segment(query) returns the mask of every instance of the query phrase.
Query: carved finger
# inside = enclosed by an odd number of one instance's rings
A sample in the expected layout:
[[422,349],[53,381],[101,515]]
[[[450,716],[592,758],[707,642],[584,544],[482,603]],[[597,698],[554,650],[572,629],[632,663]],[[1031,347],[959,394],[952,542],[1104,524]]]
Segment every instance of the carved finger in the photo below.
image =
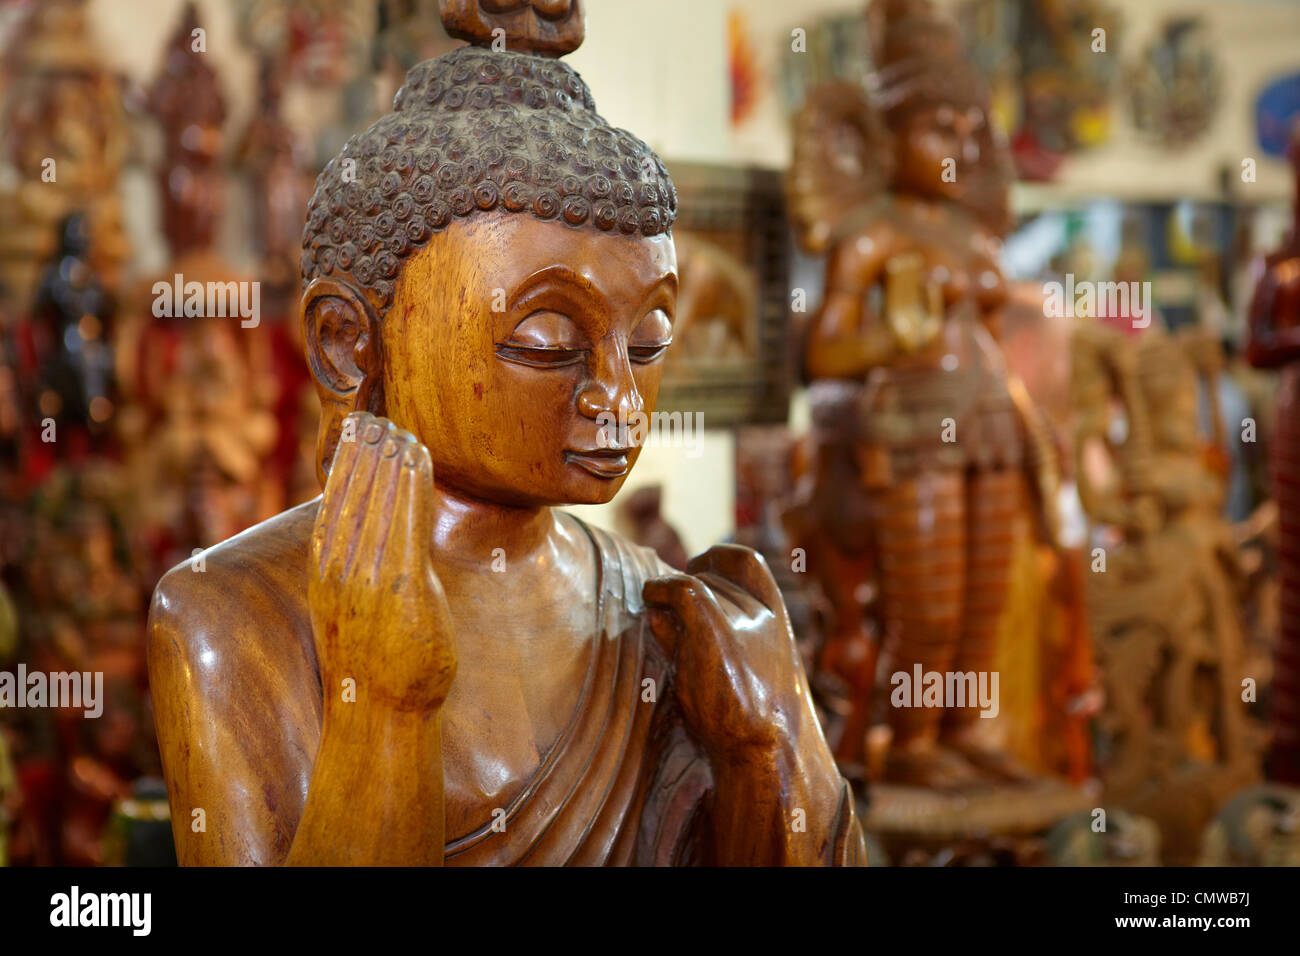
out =
[[682,632],[689,634],[726,626],[726,616],[715,595],[705,583],[697,578],[686,574],[673,574],[648,580],[643,587],[643,598],[650,612],[649,618],[652,630],[669,656],[676,656]]
[[[326,482],[322,502],[313,531],[313,553],[318,567],[323,574],[334,537],[334,531],[339,519],[360,446],[360,441],[354,440],[338,444]],[[374,418],[369,412],[352,412],[344,422],[353,421],[353,434],[359,434]]]
[[371,583],[381,580],[381,570],[386,562],[386,546],[396,514],[395,508],[402,467],[402,455],[410,436],[393,428],[378,447],[378,459],[355,547],[357,558],[354,564],[355,572]]
[[416,560],[423,558],[432,541],[434,491],[432,462],[427,448],[413,437],[403,448],[400,456],[401,464],[388,541],[386,548],[394,558],[409,567],[420,567]]
[[374,417],[357,431],[357,454],[339,505],[339,514],[330,533],[330,553],[325,569],[326,576],[345,578],[358,552],[357,544],[368,509],[375,474],[380,463],[383,443],[393,429],[392,423]]
[[[753,611],[752,604],[745,598],[751,598],[776,614],[783,606],[783,599],[764,558],[750,548],[733,544],[718,544],[689,561],[688,573],[723,579],[733,587],[724,589],[726,596],[741,607]],[[734,589],[739,589],[744,596],[737,595]]]

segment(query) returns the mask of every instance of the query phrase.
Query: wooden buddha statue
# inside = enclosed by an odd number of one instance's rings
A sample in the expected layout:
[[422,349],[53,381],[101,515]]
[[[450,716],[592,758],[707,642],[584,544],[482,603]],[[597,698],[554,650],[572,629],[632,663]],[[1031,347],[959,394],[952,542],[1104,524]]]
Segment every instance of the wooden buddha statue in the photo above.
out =
[[1257,367],[1281,370],[1275,431],[1271,453],[1273,492],[1278,501],[1281,611],[1280,628],[1275,653],[1274,699],[1268,773],[1272,780],[1300,786],[1300,597],[1300,483],[1300,120],[1293,129],[1288,153],[1294,171],[1296,192],[1293,227],[1284,246],[1268,256],[1250,308],[1249,360]]
[[[319,176],[303,238],[305,348],[323,407],[318,456],[326,493],[205,552],[201,572],[187,561],[160,581],[151,611],[150,676],[180,862],[190,864],[848,864],[865,860],[853,801],[818,727],[782,600],[763,560],[744,547],[715,546],[678,574],[647,551],[554,509],[556,505],[610,501],[639,455],[621,427],[601,429],[599,416],[652,412],[675,311],[674,189],[661,162],[640,140],[602,120],[581,77],[556,58],[582,39],[579,2],[443,2],[447,29],[476,43],[412,68],[391,112],[351,140]],[[505,29],[508,50],[491,50],[495,27]]]
[[[1013,574],[1013,520],[1027,502],[1025,474],[1034,458],[1035,424],[1014,399],[995,336],[1006,289],[996,260],[1007,223],[1008,160],[1004,145],[989,125],[989,98],[982,80],[964,56],[956,27],[927,0],[874,0],[867,12],[877,81],[870,93],[857,84],[839,81],[816,88],[798,118],[788,192],[804,246],[827,257],[824,299],[807,332],[804,362],[809,379],[861,381],[857,436],[859,479],[871,500],[872,536],[883,626],[881,674],[994,671],[996,638]],[[1009,758],[989,721],[970,707],[887,707],[892,738],[883,774],[892,783],[947,789],[1024,780],[1024,771]],[[1030,489],[1054,505],[1043,476],[1036,473]]]

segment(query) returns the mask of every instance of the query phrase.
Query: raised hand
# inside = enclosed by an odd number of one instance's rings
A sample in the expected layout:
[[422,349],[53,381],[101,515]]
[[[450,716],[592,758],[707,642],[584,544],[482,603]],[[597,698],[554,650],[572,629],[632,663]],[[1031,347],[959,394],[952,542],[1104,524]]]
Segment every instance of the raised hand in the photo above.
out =
[[309,590],[312,623],[326,697],[341,696],[344,680],[354,679],[357,703],[378,703],[400,712],[423,711],[439,707],[449,691],[456,671],[456,653],[446,598],[432,566],[430,551],[434,502],[433,469],[428,451],[414,436],[367,412],[352,413],[344,430],[356,438],[339,443],[312,536]]

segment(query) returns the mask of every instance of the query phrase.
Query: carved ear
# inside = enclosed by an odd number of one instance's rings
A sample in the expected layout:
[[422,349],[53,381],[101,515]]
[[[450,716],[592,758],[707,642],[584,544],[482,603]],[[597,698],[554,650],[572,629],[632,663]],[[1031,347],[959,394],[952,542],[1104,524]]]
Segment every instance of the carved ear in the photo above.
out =
[[382,366],[379,354],[378,319],[371,304],[349,284],[323,277],[312,281],[303,295],[302,302],[306,356],[321,401],[322,411],[316,450],[316,471],[323,488],[334,452],[340,438],[344,420],[352,411],[363,410],[379,415],[383,414]]

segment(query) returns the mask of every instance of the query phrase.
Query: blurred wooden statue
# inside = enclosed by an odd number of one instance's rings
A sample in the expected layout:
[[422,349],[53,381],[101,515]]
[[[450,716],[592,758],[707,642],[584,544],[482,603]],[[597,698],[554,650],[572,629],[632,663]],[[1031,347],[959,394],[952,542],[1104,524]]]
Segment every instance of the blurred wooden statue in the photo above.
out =
[[144,595],[129,556],[122,471],[110,463],[94,460],[52,472],[31,497],[20,568],[18,611],[23,628],[17,656],[32,672],[79,672],[97,675],[95,718],[74,707],[10,712],[6,716],[24,743],[16,758],[20,789],[16,811],[18,826],[13,849],[14,861],[30,864],[97,865],[103,860],[102,835],[113,801],[129,792],[130,782],[141,773],[157,773],[157,754],[147,702],[145,647],[142,638]]
[[237,159],[250,175],[253,197],[253,237],[263,285],[262,302],[269,314],[277,318],[295,311],[302,212],[311,193],[310,181],[304,173],[304,151],[281,113],[284,79],[282,68],[273,60],[265,58],[259,62],[257,110],[244,133],[237,151]]
[[1289,147],[1296,192],[1292,229],[1283,247],[1268,256],[1251,305],[1248,358],[1255,367],[1279,369],[1281,373],[1271,453],[1272,492],[1277,501],[1279,530],[1280,626],[1276,647],[1273,692],[1272,734],[1267,771],[1271,780],[1300,786],[1300,121],[1293,129]]
[[302,457],[301,435],[315,433],[318,421],[314,392],[303,355],[298,299],[301,278],[298,269],[303,209],[311,195],[311,180],[304,172],[304,149],[282,114],[281,104],[286,68],[284,62],[264,57],[259,64],[259,94],[257,111],[243,135],[236,155],[250,176],[253,197],[254,241],[262,292],[260,298],[274,376],[278,386],[273,412],[278,436],[270,455],[269,470],[285,489],[285,504],[298,504],[318,494],[312,454]]
[[859,388],[849,382],[817,382],[809,390],[813,420],[805,473],[799,479],[781,517],[796,568],[814,582],[826,616],[814,661],[817,678],[813,689],[825,699],[830,718],[827,732],[840,765],[851,778],[865,775],[867,761],[866,742],[878,654],[878,636],[874,619],[876,567],[873,558],[873,517],[871,496],[862,483],[856,458]]
[[[716,546],[676,573],[651,552],[554,509],[558,504],[609,502],[640,454],[626,420],[654,408],[671,334],[678,278],[671,234],[678,200],[665,166],[641,141],[601,119],[585,82],[559,58],[583,38],[582,0],[442,0],[445,26],[472,44],[411,69],[390,113],[353,137],[321,173],[307,216],[301,261],[306,348],[323,411],[316,458],[326,493],[204,552],[204,574],[177,567],[160,581],[151,613],[150,674],[179,858],[183,864],[862,864],[866,850],[853,801],[819,728],[782,599],[763,560],[742,546]],[[206,831],[190,828],[191,809],[205,807]]]
[[1243,866],[1300,867],[1300,790],[1292,786],[1265,784],[1247,789],[1231,798],[1207,829],[1202,844],[1198,865],[1220,867]]
[[262,326],[260,283],[237,271],[215,251],[215,234],[225,199],[222,147],[226,106],[208,57],[198,49],[198,14],[189,4],[167,49],[162,73],[149,90],[149,104],[164,131],[164,158],[157,177],[162,197],[162,226],[172,252],[171,262],[158,278],[141,289],[123,323],[116,347],[119,381],[127,404],[119,420],[138,502],[138,531],[157,571],[190,557],[193,549],[227,537],[275,511],[284,501],[280,476],[266,467],[278,434],[272,410],[280,392],[271,363],[270,325]]
[[59,248],[39,280],[29,322],[21,323],[17,333],[28,374],[34,385],[28,412],[30,423],[53,421],[62,433],[56,443],[67,456],[69,447],[86,454],[93,445],[102,451],[109,436],[108,426],[114,409],[113,358],[110,345],[117,304],[102,284],[91,260],[92,237],[88,217],[76,212],[63,222]]
[[[1024,473],[1030,460],[1049,465],[1051,456],[1030,454],[1042,435],[1035,422],[1017,407],[994,335],[1006,289],[997,262],[1001,234],[1007,226],[1008,156],[989,122],[986,86],[962,55],[960,35],[926,0],[876,0],[867,10],[878,84],[871,95],[853,83],[834,83],[814,90],[796,123],[795,154],[788,184],[792,214],[810,251],[827,253],[825,296],[808,330],[803,364],[809,378],[862,381],[863,389],[855,415],[861,485],[870,501],[872,541],[884,629],[881,674],[994,672],[997,630],[1012,577],[1012,521],[1027,501]],[[1026,773],[1007,753],[977,705],[892,706],[887,709],[892,738],[885,761],[885,780],[940,790],[1026,779]],[[1053,475],[1043,468],[1033,483],[1049,524],[1055,502]]]
[[633,524],[631,539],[641,546],[651,548],[668,566],[683,572],[688,564],[688,555],[677,532],[663,515],[661,510],[662,488],[659,484],[640,488],[626,496],[626,500],[621,504],[621,513]]
[[[1215,433],[1205,438],[1198,433],[1198,381],[1210,396],[1223,360],[1215,339],[1195,329],[1175,337],[1158,325],[1127,330],[1099,321],[1081,321],[1075,334],[1072,385],[1078,411],[1075,449],[1080,497],[1090,519],[1109,535],[1094,539],[1087,582],[1090,618],[1107,701],[1099,719],[1099,763],[1107,800],[1153,819],[1161,828],[1166,863],[1191,863],[1204,826],[1229,795],[1258,775],[1258,737],[1247,721],[1241,664],[1243,646],[1236,536],[1221,513],[1226,487],[1226,458],[1221,450],[1222,424],[1213,400]],[[1123,438],[1116,429],[1116,408],[1122,413]]]
[[117,268],[129,255],[116,188],[126,149],[127,129],[119,81],[106,69],[86,27],[85,0],[49,0],[35,5],[13,39],[5,64],[13,79],[7,84],[0,128],[6,130],[1,148],[19,176],[13,191],[0,197],[0,278],[21,309],[30,305],[41,267],[56,254],[62,226],[69,213],[80,212],[86,217],[93,240],[94,271],[110,291],[115,291]]

